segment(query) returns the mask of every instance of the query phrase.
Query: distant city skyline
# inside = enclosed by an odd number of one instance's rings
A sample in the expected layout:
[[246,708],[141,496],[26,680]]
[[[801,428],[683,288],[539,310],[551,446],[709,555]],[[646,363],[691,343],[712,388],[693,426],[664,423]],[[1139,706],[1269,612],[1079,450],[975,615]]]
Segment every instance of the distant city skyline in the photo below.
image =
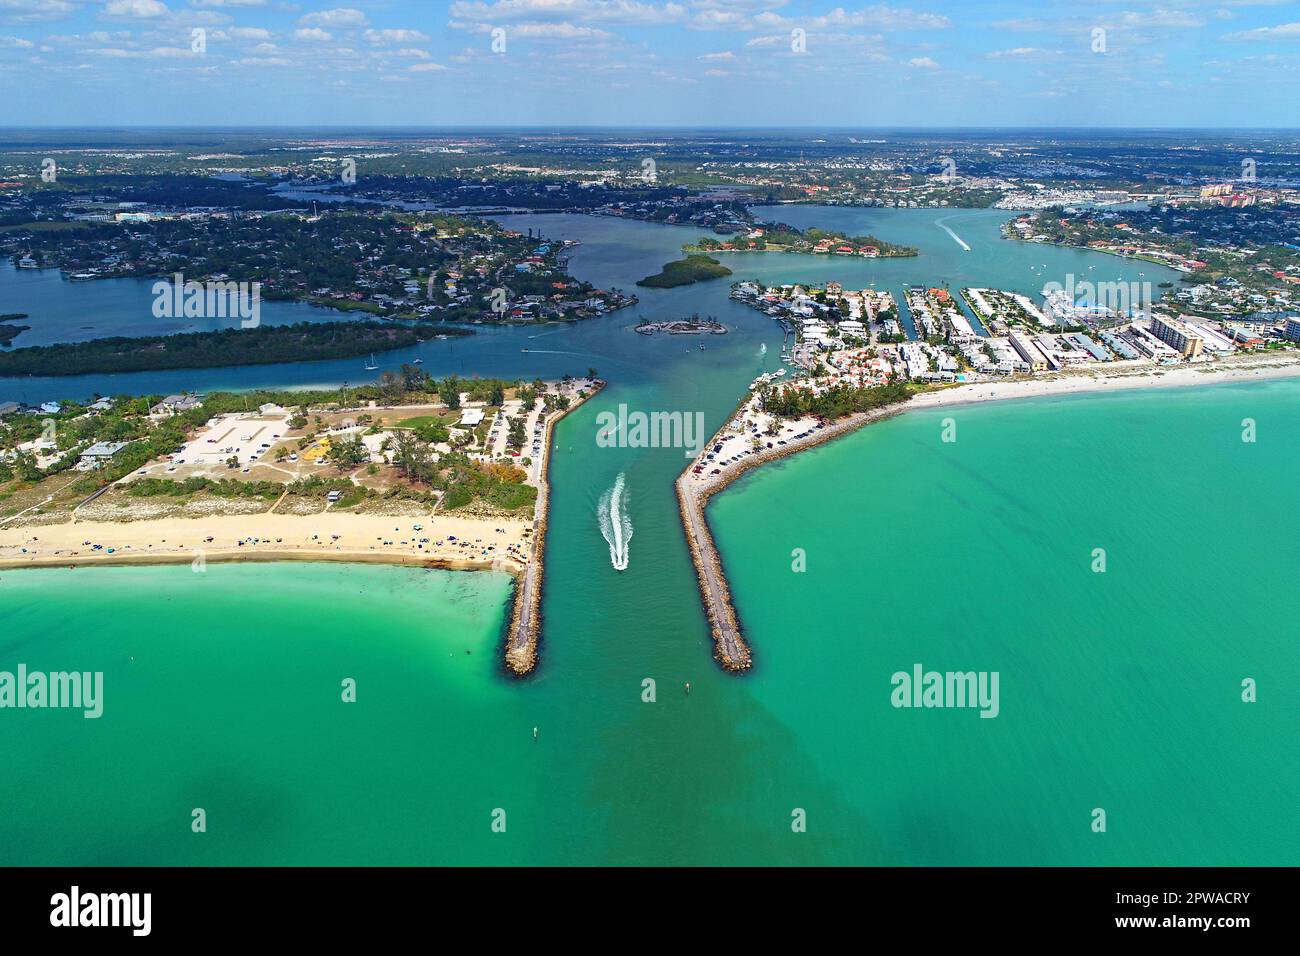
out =
[[413,0],[352,0],[292,4],[260,0],[0,0],[0,125],[169,126],[598,126],[1059,127],[1286,128],[1300,126],[1300,54],[1300,6],[1277,0],[1118,0],[1085,4],[1043,0],[983,0],[855,5],[776,0],[464,0],[424,3]]

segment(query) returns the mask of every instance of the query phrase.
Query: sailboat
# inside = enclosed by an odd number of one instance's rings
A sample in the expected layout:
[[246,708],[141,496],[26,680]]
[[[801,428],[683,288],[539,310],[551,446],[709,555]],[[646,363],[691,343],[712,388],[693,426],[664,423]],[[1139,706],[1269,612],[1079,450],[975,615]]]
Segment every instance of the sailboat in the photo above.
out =
[[369,358],[368,364],[364,366],[364,370],[371,371],[378,370],[379,367],[372,352]]

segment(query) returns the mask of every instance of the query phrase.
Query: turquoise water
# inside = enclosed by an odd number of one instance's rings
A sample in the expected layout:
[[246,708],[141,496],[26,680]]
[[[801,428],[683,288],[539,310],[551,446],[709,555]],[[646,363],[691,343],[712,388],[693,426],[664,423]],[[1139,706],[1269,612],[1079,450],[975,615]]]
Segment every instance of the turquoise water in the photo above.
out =
[[[640,309],[582,325],[499,333],[499,346],[535,333],[534,352],[475,353],[485,372],[542,362],[596,364],[612,385],[558,426],[540,671],[522,683],[504,677],[497,658],[509,584],[503,577],[378,567],[300,564],[7,572],[0,576],[0,665],[105,670],[105,717],[93,722],[69,712],[0,712],[0,739],[12,785],[0,796],[0,863],[952,864],[1293,864],[1300,860],[1295,808],[1300,762],[1294,730],[1300,662],[1294,643],[1298,525],[1293,498],[1300,384],[1287,382],[1009,403],[909,414],[750,475],[712,503],[711,517],[758,665],[745,677],[725,676],[714,663],[670,484],[686,462],[681,450],[599,448],[594,415],[613,408],[701,411],[716,428],[781,341],[769,319],[726,300],[726,286],[646,292]],[[573,271],[600,284],[625,284],[659,267],[693,231],[582,217],[542,217],[548,235],[581,235]],[[969,710],[894,710],[889,676],[920,662],[928,669],[999,671],[1001,714],[990,721]],[[656,317],[694,311],[717,313],[733,330],[699,348],[630,332],[637,312]],[[628,570],[615,572],[596,517],[600,496],[623,474],[633,530]],[[844,264],[856,270],[950,268],[965,253],[933,224],[920,261]],[[992,244],[986,284],[1005,286],[1052,250]],[[771,280],[805,277],[814,259],[752,256]],[[975,248],[1001,215],[978,214],[976,224],[948,223]],[[189,833],[190,810],[208,809],[208,833]],[[339,701],[339,680],[357,677],[357,703]],[[1242,678],[1258,680],[1259,703],[1240,702]],[[939,442],[941,418],[956,419],[958,442]],[[1257,419],[1259,442],[1240,442],[1244,417]],[[1108,833],[1090,832],[1093,808],[1108,811]],[[791,572],[792,549],[806,549],[807,572]],[[1109,556],[1105,575],[1089,570],[1097,547]],[[807,811],[807,833],[790,831],[794,809]],[[506,833],[490,830],[495,808],[507,811]],[[641,701],[646,678],[657,681],[657,702]],[[1080,252],[1087,264],[1134,264]]]
[[[958,442],[941,444],[939,413],[913,413],[755,473],[715,500],[711,514],[758,667],[743,679],[715,667],[684,549],[656,491],[635,498],[631,567],[615,573],[588,506],[566,492],[555,515],[540,673],[523,683],[502,676],[497,655],[508,584],[501,576],[342,565],[222,565],[4,573],[0,661],[105,671],[105,717],[93,722],[67,711],[0,714],[10,786],[0,798],[0,860],[11,863],[1294,864],[1300,856],[1294,817],[1300,758],[1294,727],[1300,671],[1292,629],[1300,604],[1293,583],[1300,519],[1283,503],[1293,484],[1299,385],[1284,383],[958,408]],[[893,710],[889,675],[919,662],[928,668],[999,671],[1000,716],[988,721],[970,710]],[[192,807],[208,810],[208,833],[188,832]],[[1241,417],[1258,420],[1259,443],[1240,442]],[[1242,677],[1258,680],[1259,703],[1239,701]],[[356,704],[338,699],[343,676],[358,679]],[[1093,807],[1108,811],[1108,833],[1089,831]],[[807,811],[808,833],[790,832],[792,809]],[[1107,573],[1090,571],[1093,548],[1107,549]],[[791,572],[793,548],[807,550],[807,572]],[[657,680],[658,702],[641,702],[644,678]],[[490,832],[494,809],[507,811],[507,833]]]

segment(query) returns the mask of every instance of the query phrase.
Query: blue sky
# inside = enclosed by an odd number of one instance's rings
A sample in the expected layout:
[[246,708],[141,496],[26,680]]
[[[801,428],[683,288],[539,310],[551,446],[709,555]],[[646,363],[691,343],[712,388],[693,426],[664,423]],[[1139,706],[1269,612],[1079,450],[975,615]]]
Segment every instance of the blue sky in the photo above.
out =
[[1207,126],[1300,127],[1300,3],[1274,0],[949,0],[838,5],[794,0],[349,0],[343,4],[258,0],[0,0],[0,125],[462,125]]

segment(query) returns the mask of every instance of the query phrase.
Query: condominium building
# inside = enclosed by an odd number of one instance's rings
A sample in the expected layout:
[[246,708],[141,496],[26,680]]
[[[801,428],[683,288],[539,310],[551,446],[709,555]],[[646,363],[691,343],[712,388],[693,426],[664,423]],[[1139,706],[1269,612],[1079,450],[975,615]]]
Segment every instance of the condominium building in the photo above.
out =
[[1008,336],[1009,342],[1018,355],[1029,365],[1031,371],[1035,372],[1044,371],[1048,368],[1048,358],[1031,339],[1018,330],[1011,330]]
[[1193,359],[1200,357],[1204,348],[1204,339],[1182,322],[1176,319],[1153,316],[1151,321],[1150,330],[1153,335],[1179,352],[1184,358]]

